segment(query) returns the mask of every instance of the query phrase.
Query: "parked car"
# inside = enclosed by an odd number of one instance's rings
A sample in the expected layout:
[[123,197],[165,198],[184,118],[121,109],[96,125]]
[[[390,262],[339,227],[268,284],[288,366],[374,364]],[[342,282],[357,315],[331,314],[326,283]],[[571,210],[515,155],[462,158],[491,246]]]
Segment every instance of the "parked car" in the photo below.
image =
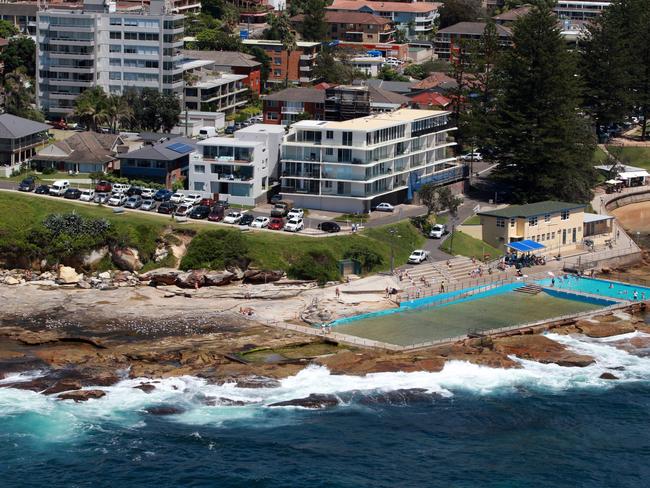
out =
[[163,214],[173,214],[176,208],[175,204],[169,201],[165,201],[161,203],[157,209],[157,212]]
[[255,228],[264,228],[268,227],[270,220],[268,217],[260,216],[261,217],[256,217],[252,223],[251,222],[250,227]]
[[383,202],[378,204],[375,208],[376,211],[391,212],[395,211],[394,210],[394,206],[386,202]]
[[114,193],[124,193],[128,191],[130,187],[130,185],[121,183],[116,183],[112,184],[112,190],[110,190]]
[[234,126],[227,126],[224,131],[224,133],[228,135],[230,134],[234,134],[235,130],[236,130]]
[[299,208],[293,208],[288,212],[287,217],[288,219],[299,218],[299,219],[303,219],[304,215],[304,213],[303,209]]
[[280,194],[276,194],[272,196],[271,195],[270,202],[272,204],[274,204],[279,202],[282,201],[282,197]]
[[101,180],[96,184],[95,189],[95,191],[98,192],[105,193],[109,193],[112,191],[113,187],[111,183],[107,181],[103,180]]
[[211,208],[217,203],[214,199],[210,198],[202,198],[199,203],[199,205],[207,206]]
[[411,264],[419,264],[426,260],[428,257],[429,253],[425,250],[420,249],[418,250],[414,250],[411,254],[408,259],[408,263]]
[[174,212],[174,215],[180,217],[185,217],[189,216],[190,212],[192,211],[193,207],[191,204],[183,203],[178,206]]
[[139,208],[142,204],[143,200],[141,196],[139,195],[133,195],[129,197],[128,198],[123,206],[126,208],[130,208],[134,209]]
[[230,206],[228,200],[219,200],[217,203],[225,209],[228,209]]
[[271,211],[271,217],[286,217],[289,212],[292,208],[292,202],[288,201],[281,201],[276,203]]
[[146,199],[153,198],[153,197],[156,192],[157,191],[151,188],[142,188],[141,191],[140,196],[144,199]]
[[154,200],[159,201],[169,201],[171,197],[174,193],[172,191],[165,189],[159,189],[153,196]]
[[210,215],[211,211],[210,206],[200,205],[195,207],[194,207],[192,211],[190,212],[189,217],[193,219],[205,219]]
[[441,238],[448,233],[448,232],[445,225],[441,224],[434,224],[429,233],[429,237],[432,238],[440,239]]
[[108,201],[108,205],[113,206],[122,206],[126,202],[127,198],[125,194],[121,192],[117,192],[112,194]]
[[340,226],[338,223],[334,222],[323,222],[318,224],[318,229],[328,233],[335,233],[341,231]]
[[111,194],[102,192],[100,193],[95,193],[95,195],[93,199],[94,203],[103,204],[107,204],[109,199],[110,199]]
[[460,159],[464,161],[481,161],[483,158],[481,153],[477,152],[472,152],[462,155]]
[[284,225],[284,230],[290,232],[298,232],[304,229],[304,226],[303,219],[299,218],[292,218]]
[[214,205],[216,206],[213,206],[209,215],[208,216],[208,220],[214,222],[218,222],[224,219],[225,210],[224,207],[219,205]]
[[133,186],[132,186],[126,190],[126,194],[128,198],[129,197],[136,195],[140,196],[142,192],[142,188]]
[[192,193],[194,194],[189,194],[185,196],[184,201],[184,203],[188,203],[192,205],[195,205],[199,203],[202,199],[201,195],[197,193]]
[[282,230],[284,227],[284,220],[279,217],[275,217],[270,219],[270,221],[268,225],[268,229],[273,230]]
[[35,184],[35,177],[31,176],[22,180],[20,184],[18,185],[18,189],[19,191],[30,192],[34,191],[36,185]]
[[69,188],[64,192],[63,197],[66,199],[79,199],[81,195],[81,190],[80,190],[76,188]]
[[67,190],[70,186],[69,180],[56,180],[52,185],[49,190],[51,195],[58,196],[63,196]]
[[238,224],[242,217],[242,213],[234,211],[227,214],[224,219],[223,218],[224,223],[233,224]]
[[35,193],[38,194],[42,194],[46,195],[50,194],[50,187],[47,185],[40,185],[35,189]]
[[87,190],[82,190],[79,199],[82,201],[91,202],[93,201],[95,196],[95,192],[94,190],[86,189]]
[[144,211],[151,211],[156,209],[156,205],[157,205],[156,201],[151,198],[148,198],[143,200],[140,209]]
[[183,202],[184,202],[185,196],[183,193],[177,192],[170,197],[169,201],[173,202],[171,203],[179,204]]
[[245,213],[240,220],[239,225],[242,226],[250,226],[254,220],[255,218],[254,216],[248,213]]

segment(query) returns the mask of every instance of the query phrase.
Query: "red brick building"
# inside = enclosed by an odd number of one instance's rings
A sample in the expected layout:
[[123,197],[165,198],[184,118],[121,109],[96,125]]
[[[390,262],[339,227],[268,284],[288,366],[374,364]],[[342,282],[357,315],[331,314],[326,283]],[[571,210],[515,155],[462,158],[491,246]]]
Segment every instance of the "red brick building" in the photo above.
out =
[[181,54],[190,59],[208,60],[214,63],[211,68],[217,71],[233,73],[246,76],[243,82],[253,93],[260,94],[261,88],[261,63],[255,60],[254,56],[245,53],[232,51],[205,51],[183,50]]
[[325,90],[313,88],[288,88],[268,95],[263,98],[263,110],[264,118],[263,122],[266,124],[286,125],[294,122],[299,114],[309,114],[310,119],[323,120],[324,114]]

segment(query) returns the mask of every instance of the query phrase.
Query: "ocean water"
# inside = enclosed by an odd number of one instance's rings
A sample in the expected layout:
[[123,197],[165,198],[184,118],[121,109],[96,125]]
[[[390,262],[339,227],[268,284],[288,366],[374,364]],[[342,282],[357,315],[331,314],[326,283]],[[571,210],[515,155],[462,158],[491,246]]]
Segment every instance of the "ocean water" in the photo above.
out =
[[[576,351],[594,356],[597,363],[585,368],[569,368],[521,360],[522,369],[500,370],[454,360],[438,373],[383,373],[359,377],[332,375],[323,367],[310,367],[283,381],[279,388],[243,389],[230,385],[214,386],[192,377],[163,380],[151,395],[132,388],[139,380],[127,380],[107,389],[106,398],[77,404],[21,390],[0,388],[0,486],[93,487],[438,487],[648,487],[650,471],[650,358],[636,340],[650,337],[636,333],[606,339],[547,335]],[[272,402],[305,397],[312,393],[335,394],[342,400],[338,407],[316,411],[290,407],[270,408]],[[173,406],[184,410],[182,414],[154,416],[144,409],[157,406]],[[604,372],[614,373],[620,380],[610,381],[598,378]],[[25,380],[40,373],[34,372],[20,376]],[[234,401],[245,402],[243,406],[226,406]],[[415,393],[403,393],[412,388],[422,389]],[[206,405],[206,397],[216,404]]]

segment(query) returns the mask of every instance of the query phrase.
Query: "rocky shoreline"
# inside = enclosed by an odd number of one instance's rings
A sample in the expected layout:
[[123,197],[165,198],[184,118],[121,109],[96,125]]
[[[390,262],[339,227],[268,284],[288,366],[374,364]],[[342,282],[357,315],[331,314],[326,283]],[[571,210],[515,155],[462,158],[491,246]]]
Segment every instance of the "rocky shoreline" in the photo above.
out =
[[[111,290],[39,290],[35,297],[9,291],[18,287],[0,287],[0,297],[7,305],[0,321],[0,387],[20,388],[55,396],[62,400],[82,401],[101,397],[106,393],[101,389],[124,379],[144,378],[136,388],[148,393],[155,391],[157,379],[187,375],[199,377],[213,384],[233,383],[242,388],[275,387],[281,379],[294,375],[309,365],[325,366],[334,374],[359,375],[384,372],[442,371],[447,361],[460,360],[496,368],[520,368],[514,357],[578,368],[592,364],[595,359],[571,351],[562,345],[529,329],[507,337],[470,339],[425,350],[402,353],[357,348],[329,343],[322,337],[305,335],[263,324],[225,307],[229,299],[220,300],[218,308],[212,300],[199,301],[174,295],[168,307],[151,306],[152,294],[161,292],[152,287]],[[596,338],[614,336],[635,331],[650,332],[642,317],[616,312],[566,324],[552,330],[559,334],[581,334]],[[332,406],[332,398],[306,398],[296,400],[292,405],[320,408]],[[12,381],[12,374],[40,370],[39,376],[27,381]],[[294,299],[265,300],[285,309]],[[613,371],[605,378],[615,380],[617,372]],[[36,301],[48,304],[39,308],[35,305]],[[650,347],[649,341],[636,347]],[[94,308],[88,305],[94,300]]]

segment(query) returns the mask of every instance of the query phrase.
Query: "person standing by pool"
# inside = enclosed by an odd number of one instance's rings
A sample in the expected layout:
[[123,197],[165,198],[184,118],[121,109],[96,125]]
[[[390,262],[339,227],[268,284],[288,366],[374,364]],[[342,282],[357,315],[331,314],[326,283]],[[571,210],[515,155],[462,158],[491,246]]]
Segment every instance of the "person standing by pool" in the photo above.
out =
[[555,278],[553,277],[551,281],[551,286],[554,287],[555,285]]
[[638,291],[636,290],[634,290],[633,295],[633,299],[636,300],[638,299]]

